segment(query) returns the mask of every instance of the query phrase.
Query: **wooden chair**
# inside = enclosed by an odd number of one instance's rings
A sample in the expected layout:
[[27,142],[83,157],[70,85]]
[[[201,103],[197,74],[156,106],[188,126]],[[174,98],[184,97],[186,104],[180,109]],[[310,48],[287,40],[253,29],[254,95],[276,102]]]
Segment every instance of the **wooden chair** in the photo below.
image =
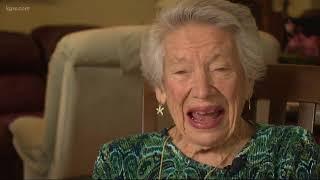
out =
[[256,101],[254,111],[256,121],[274,124],[285,124],[287,102],[299,102],[298,113],[298,125],[312,132],[314,126],[316,111],[316,105],[320,103],[320,66],[296,65],[269,65],[264,80],[256,83],[253,97]]
[[[243,115],[247,118],[252,118],[257,122],[277,124],[285,124],[285,119],[287,102],[299,102],[299,107],[298,124],[312,132],[314,125],[316,110],[316,104],[320,104],[320,66],[294,65],[269,65],[264,79],[256,83],[254,93],[252,99],[252,107],[250,112]],[[153,89],[145,82],[144,88],[143,105],[143,132],[156,131],[164,127],[159,126],[159,121],[170,121],[169,118],[165,118],[159,119],[156,114],[156,110],[157,103]]]

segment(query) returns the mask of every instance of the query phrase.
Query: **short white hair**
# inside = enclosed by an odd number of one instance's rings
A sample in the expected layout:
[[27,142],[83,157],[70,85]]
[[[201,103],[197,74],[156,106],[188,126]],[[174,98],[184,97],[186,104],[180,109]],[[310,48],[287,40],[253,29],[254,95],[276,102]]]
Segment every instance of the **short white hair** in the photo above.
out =
[[155,21],[151,26],[149,31],[143,39],[140,52],[142,65],[141,68],[144,76],[155,88],[162,84],[164,53],[163,40],[167,34],[173,31],[179,27],[192,22],[204,23],[218,27],[233,33],[243,69],[247,78],[254,81],[260,78],[264,75],[265,65],[262,57],[260,41],[257,27],[255,21],[248,8],[242,5],[229,2],[225,0],[179,0],[172,6],[167,7],[161,10]]

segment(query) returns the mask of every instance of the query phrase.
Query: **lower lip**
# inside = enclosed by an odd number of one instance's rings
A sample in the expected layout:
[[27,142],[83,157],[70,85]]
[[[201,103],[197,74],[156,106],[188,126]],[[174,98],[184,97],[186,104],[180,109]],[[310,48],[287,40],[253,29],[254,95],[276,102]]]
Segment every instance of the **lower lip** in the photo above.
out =
[[210,129],[215,128],[222,122],[225,112],[222,113],[215,119],[214,120],[201,122],[195,121],[191,118],[188,115],[187,118],[191,125],[192,126],[195,128],[200,129]]

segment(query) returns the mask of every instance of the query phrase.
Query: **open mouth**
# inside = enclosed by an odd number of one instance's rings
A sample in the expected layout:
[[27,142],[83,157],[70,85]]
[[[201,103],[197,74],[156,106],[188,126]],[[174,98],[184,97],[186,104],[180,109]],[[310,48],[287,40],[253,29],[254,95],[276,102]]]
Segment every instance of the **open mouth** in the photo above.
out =
[[221,106],[208,106],[204,107],[200,107],[192,108],[191,109],[187,111],[187,116],[191,125],[196,128],[203,129],[208,129],[213,128],[219,125],[223,118],[225,113],[225,109]]

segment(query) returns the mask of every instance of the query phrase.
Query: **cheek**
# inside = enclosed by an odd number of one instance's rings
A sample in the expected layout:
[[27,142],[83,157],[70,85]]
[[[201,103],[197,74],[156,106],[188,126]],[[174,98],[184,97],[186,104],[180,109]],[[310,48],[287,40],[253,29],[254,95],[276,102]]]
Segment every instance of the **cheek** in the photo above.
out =
[[171,104],[175,104],[177,105],[182,104],[182,102],[184,98],[184,94],[185,89],[186,89],[184,85],[179,82],[178,82],[174,80],[169,79],[165,82],[165,86],[167,98],[167,102]]
[[217,82],[216,84],[216,88],[221,92],[228,102],[229,104],[234,102],[239,95],[238,93],[240,92],[239,90],[239,86],[237,84],[235,80],[230,80],[228,81]]
[[165,82],[166,95],[167,99],[167,103],[168,109],[173,120],[178,127],[182,127],[183,125],[183,105],[187,94],[186,85],[185,87],[184,83],[178,82],[175,80],[167,80],[167,82]]

